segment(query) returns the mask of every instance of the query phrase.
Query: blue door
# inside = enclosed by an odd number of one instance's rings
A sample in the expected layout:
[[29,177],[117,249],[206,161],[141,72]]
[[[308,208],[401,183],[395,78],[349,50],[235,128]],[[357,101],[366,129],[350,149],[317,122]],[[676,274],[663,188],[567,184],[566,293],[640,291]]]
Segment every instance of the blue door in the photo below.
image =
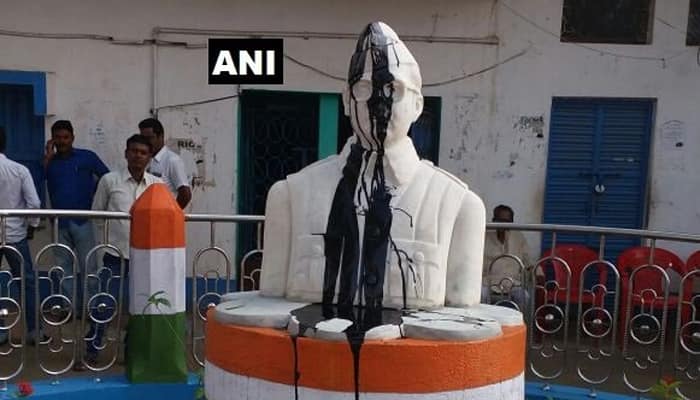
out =
[[[648,162],[651,130],[655,100],[645,100],[572,98],[554,98],[552,104],[545,198],[544,203],[544,223],[588,225],[628,228],[642,228],[645,223]],[[606,241],[606,258],[613,261],[623,249],[640,244],[638,239],[622,237],[608,237]],[[558,236],[558,243],[581,243],[597,249],[599,242],[597,235],[563,234]],[[551,236],[546,234],[543,238],[543,249],[550,248]]]
[[30,170],[43,206],[45,192],[42,162],[44,145],[44,116],[46,109],[45,104],[45,81],[43,73],[33,72],[0,71],[0,126],[4,126],[7,136],[7,157],[24,165]]

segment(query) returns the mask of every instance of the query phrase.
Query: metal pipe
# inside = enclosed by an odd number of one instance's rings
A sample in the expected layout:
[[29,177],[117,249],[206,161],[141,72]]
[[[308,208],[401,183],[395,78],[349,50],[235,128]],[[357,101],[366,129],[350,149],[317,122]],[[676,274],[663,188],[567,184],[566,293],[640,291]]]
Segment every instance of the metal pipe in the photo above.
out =
[[210,247],[215,247],[216,240],[215,237],[215,223],[216,222],[212,221],[210,223]]
[[152,63],[151,68],[151,85],[152,93],[151,106],[150,113],[153,117],[158,118],[158,81],[157,77],[158,61],[158,45],[157,40],[158,36],[158,32],[155,28],[152,33],[152,38],[153,38],[151,46]]
[[254,215],[231,215],[209,214],[185,214],[185,221],[202,222],[210,222],[214,221],[219,222],[264,222],[265,218],[264,216]]
[[[500,229],[539,232],[546,232],[555,231],[559,233],[565,232],[572,233],[594,233],[608,235],[617,235],[687,242],[700,243],[700,234],[679,233],[675,232],[638,229],[575,225],[549,224],[490,223],[486,223],[486,230],[493,230]],[[130,214],[125,212],[99,211],[29,209],[25,210],[15,209],[0,209],[0,218],[7,217],[71,217],[117,219],[130,219]],[[261,215],[235,215],[213,214],[185,214],[185,220],[196,222],[265,222],[265,217]]]
[[117,219],[130,219],[130,214],[126,212],[102,211],[72,210],[44,209],[0,209],[0,217],[42,217],[46,218],[55,217],[59,218],[66,217],[102,218]]
[[55,218],[51,218],[52,222],[52,239],[54,243],[58,242],[59,226],[59,221],[57,217],[53,217]]
[[504,229],[510,230],[544,232],[555,231],[559,233],[565,232],[574,233],[595,233],[599,234],[629,236],[669,240],[700,243],[700,235],[696,234],[681,233],[649,230],[624,228],[614,228],[594,226],[573,225],[551,224],[533,224],[499,223],[486,223],[486,230]]
[[[190,28],[162,27],[155,27],[153,30],[155,36],[159,34],[171,34],[228,37],[248,37],[257,38],[264,37],[287,38],[314,39],[342,39],[356,41],[358,37],[357,33],[320,32],[308,31],[280,31],[246,30],[206,29]],[[448,43],[467,44],[499,45],[499,38],[494,35],[479,37],[451,36],[409,35],[402,35],[401,39],[406,42]]]
[[[0,209],[0,219],[3,220],[8,217],[33,217],[56,218],[77,217],[95,219],[130,219],[130,214],[126,212],[104,211],[68,210],[46,209]],[[212,214],[185,214],[185,221],[202,222],[264,222],[265,217],[260,215],[234,215]]]

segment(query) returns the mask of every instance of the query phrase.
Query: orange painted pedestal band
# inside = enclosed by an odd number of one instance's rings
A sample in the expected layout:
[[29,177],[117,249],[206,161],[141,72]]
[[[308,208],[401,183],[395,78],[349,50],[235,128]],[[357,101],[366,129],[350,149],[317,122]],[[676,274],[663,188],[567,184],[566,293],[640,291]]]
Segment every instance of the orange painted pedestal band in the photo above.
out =
[[[359,383],[361,392],[390,393],[428,393],[475,388],[504,381],[518,376],[524,372],[525,360],[526,328],[522,325],[515,327],[503,327],[503,335],[486,340],[467,342],[453,342],[406,339],[383,341],[368,341],[363,344],[360,355],[360,372]],[[218,323],[210,311],[206,334],[206,357],[209,362],[227,371],[241,375],[294,386],[294,353],[293,342],[286,331],[264,328],[245,327]],[[354,386],[352,354],[348,342],[333,342],[300,337],[297,342],[299,386],[330,391],[353,392]]]

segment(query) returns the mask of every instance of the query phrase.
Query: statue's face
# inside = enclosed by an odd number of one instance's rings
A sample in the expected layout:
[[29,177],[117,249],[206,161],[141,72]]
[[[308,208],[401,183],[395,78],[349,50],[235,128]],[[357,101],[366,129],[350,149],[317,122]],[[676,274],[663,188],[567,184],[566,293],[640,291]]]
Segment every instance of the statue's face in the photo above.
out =
[[357,49],[352,58],[348,78],[348,86],[343,97],[346,115],[350,118],[354,133],[364,148],[378,150],[407,135],[409,127],[422,113],[423,100],[420,91],[421,79],[418,67],[412,55],[389,27],[382,23],[373,23],[368,26],[359,39]]

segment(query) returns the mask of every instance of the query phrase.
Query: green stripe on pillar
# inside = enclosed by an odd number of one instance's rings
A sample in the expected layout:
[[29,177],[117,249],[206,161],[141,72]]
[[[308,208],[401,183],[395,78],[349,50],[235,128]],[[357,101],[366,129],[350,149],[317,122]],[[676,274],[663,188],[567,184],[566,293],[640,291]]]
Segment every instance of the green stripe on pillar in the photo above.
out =
[[339,95],[331,93],[319,94],[319,130],[318,159],[322,159],[331,155],[337,154],[338,119],[338,113]]
[[130,317],[129,323],[127,344],[128,348],[127,376],[132,383],[157,382],[187,382],[187,364],[185,346],[185,331],[186,317],[184,312],[174,314],[134,315]]

